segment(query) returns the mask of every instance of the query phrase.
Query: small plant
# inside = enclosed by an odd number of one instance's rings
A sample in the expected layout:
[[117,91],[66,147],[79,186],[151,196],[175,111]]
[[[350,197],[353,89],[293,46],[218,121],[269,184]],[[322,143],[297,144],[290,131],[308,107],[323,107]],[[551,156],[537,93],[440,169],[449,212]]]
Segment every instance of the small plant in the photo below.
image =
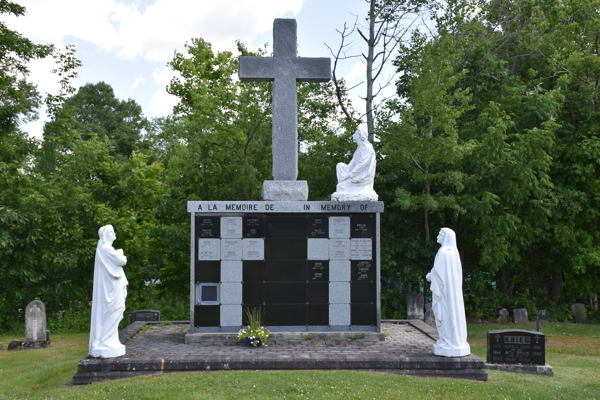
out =
[[262,326],[264,319],[264,311],[260,308],[250,308],[246,307],[244,311],[247,318],[248,325],[247,328],[240,329],[237,336],[237,340],[246,342],[249,346],[258,347],[264,344],[267,348],[267,340],[271,332],[266,328]]
[[304,335],[304,339],[307,340],[312,340],[314,337],[314,335],[310,334],[308,335]]

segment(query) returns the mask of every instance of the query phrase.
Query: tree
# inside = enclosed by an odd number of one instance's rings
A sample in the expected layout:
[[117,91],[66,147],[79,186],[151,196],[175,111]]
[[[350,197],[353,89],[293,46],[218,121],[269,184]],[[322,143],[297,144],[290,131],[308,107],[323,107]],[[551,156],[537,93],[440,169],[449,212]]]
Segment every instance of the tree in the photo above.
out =
[[[414,1],[366,0],[369,5],[369,10],[365,26],[358,24],[358,16],[350,29],[345,23],[342,30],[338,31],[341,37],[340,47],[335,51],[327,45],[334,59],[332,76],[339,104],[347,119],[357,125],[362,118],[366,116],[369,141],[373,142],[375,135],[374,115],[376,110],[375,99],[385,88],[393,82],[393,75],[377,88],[374,87],[377,80],[381,78],[382,73],[406,34],[417,19],[413,14],[418,11],[420,1]],[[366,66],[366,82],[365,113],[357,117],[345,99],[348,91],[354,88],[346,89],[344,81],[337,76],[337,66],[340,61],[353,58],[361,58]],[[353,43],[348,41],[356,32],[366,45],[366,53],[356,54],[347,54]],[[412,21],[407,20],[412,16]]]

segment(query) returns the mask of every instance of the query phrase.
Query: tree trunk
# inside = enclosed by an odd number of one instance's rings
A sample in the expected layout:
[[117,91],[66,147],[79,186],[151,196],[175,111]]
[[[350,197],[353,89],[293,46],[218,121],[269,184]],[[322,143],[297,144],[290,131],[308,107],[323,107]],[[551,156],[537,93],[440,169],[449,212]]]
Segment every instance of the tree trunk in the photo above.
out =
[[552,288],[551,295],[554,300],[557,301],[562,297],[563,291],[563,278],[562,273],[554,273],[552,276]]
[[370,0],[369,21],[369,32],[368,43],[367,66],[367,83],[366,110],[368,137],[368,141],[373,142],[374,140],[374,129],[373,106],[373,70],[372,72],[374,57],[375,37],[376,8],[375,10],[376,0]]

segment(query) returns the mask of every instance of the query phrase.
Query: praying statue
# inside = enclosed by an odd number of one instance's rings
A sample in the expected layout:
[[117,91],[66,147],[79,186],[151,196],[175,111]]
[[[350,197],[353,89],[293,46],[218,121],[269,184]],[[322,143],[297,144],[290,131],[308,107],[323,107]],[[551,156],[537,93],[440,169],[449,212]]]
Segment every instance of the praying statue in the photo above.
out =
[[431,283],[432,297],[432,307],[435,317],[435,322],[440,338],[432,347],[433,354],[448,357],[458,357],[470,355],[470,347],[467,341],[467,331],[462,288],[462,268],[459,254],[456,243],[456,236],[454,231],[448,228],[442,228],[436,240],[441,246],[436,255],[433,268],[426,278]]
[[126,347],[119,341],[118,330],[119,323],[123,318],[128,283],[123,268],[127,261],[122,249],[115,250],[112,245],[117,236],[111,224],[100,228],[98,232],[100,239],[97,245],[95,260],[93,288],[91,326],[89,342],[89,355],[93,357],[109,358],[116,357],[126,354]]
[[367,132],[363,129],[359,127],[353,135],[353,141],[357,143],[357,148],[349,164],[338,163],[336,169],[338,183],[336,187],[336,192],[332,194],[331,201],[378,201],[378,195],[373,189],[376,166],[376,161],[375,152],[372,145],[368,142]]

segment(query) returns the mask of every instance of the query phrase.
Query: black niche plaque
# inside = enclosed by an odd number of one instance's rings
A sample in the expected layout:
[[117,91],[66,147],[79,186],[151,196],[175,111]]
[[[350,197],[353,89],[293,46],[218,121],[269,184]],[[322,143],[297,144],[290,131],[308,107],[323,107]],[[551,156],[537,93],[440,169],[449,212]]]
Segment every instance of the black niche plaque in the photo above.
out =
[[350,228],[351,232],[351,238],[376,238],[375,227],[375,217],[372,215],[367,215],[353,214],[351,217],[351,224]]
[[265,238],[302,238],[306,239],[307,235],[307,219],[305,215],[295,216],[285,216],[277,215],[275,216],[269,215],[265,217]]
[[195,224],[196,236],[198,238],[213,238],[217,239],[220,238],[220,216],[196,216]]
[[328,238],[329,236],[328,227],[329,229],[329,220],[327,215],[322,216],[308,216],[308,238]]
[[199,327],[209,327],[220,326],[220,305],[196,305],[194,315],[194,326]]
[[514,329],[515,330],[506,330],[488,331],[487,339],[488,345],[487,362],[494,364],[518,364],[545,365],[545,337],[543,333],[539,332]]
[[366,261],[358,260],[351,260],[351,281],[372,281],[376,279],[376,272],[374,263],[370,260]]
[[249,216],[243,216],[243,238],[264,238],[264,215],[251,215]]
[[308,263],[308,280],[311,282],[329,282],[329,260],[323,260],[317,261],[310,260]]
[[302,260],[265,260],[264,281],[269,282],[304,282],[307,280],[306,269],[306,261]]
[[267,238],[265,241],[265,249],[264,251],[265,259],[270,260],[307,260],[307,242],[306,238],[302,239],[283,239]]
[[204,282],[211,283],[216,283],[220,282],[220,261],[195,261],[195,282],[198,283]]

